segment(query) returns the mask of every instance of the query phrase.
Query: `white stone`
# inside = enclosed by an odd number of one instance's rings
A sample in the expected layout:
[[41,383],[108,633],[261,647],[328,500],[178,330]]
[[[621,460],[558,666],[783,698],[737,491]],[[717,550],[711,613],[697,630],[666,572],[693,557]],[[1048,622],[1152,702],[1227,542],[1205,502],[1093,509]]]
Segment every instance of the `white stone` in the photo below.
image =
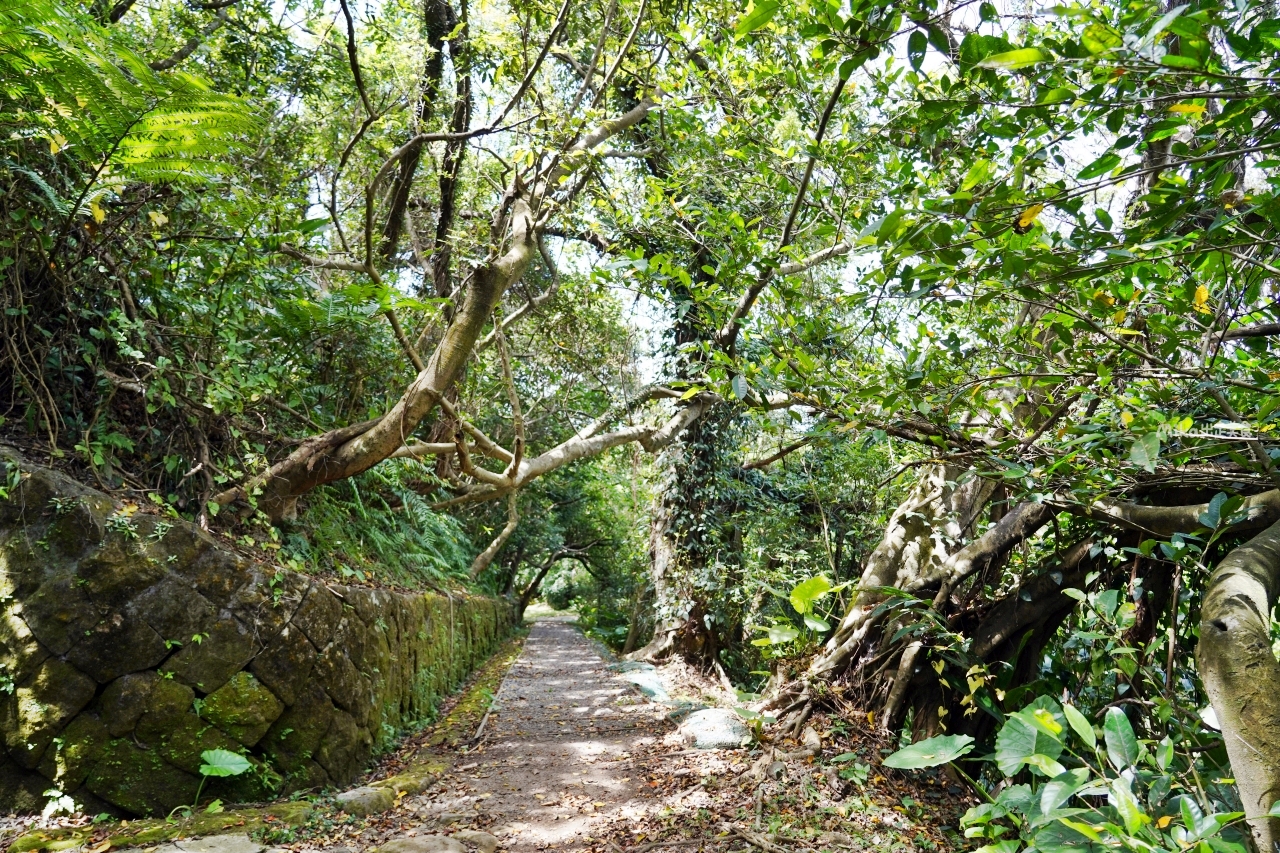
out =
[[750,742],[752,736],[750,730],[744,721],[732,710],[718,708],[711,708],[692,713],[680,726],[678,731],[686,742],[699,749],[737,749]]
[[252,840],[246,833],[218,835],[182,841],[164,845],[157,848],[155,853],[260,853],[265,850],[265,845]]
[[495,853],[498,843],[498,838],[488,833],[471,830],[463,830],[454,833],[452,837],[476,847],[482,853]]

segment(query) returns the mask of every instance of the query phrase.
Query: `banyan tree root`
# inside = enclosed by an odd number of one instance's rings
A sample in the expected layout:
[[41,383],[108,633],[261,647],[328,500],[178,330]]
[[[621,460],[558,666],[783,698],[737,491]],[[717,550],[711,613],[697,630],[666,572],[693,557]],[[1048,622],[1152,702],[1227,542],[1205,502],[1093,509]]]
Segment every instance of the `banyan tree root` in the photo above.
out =
[[1197,662],[1206,689],[1221,727],[1241,799],[1258,851],[1274,851],[1280,840],[1280,819],[1266,816],[1280,796],[1280,667],[1273,652],[1270,637],[1271,613],[1280,592],[1280,522],[1232,551],[1212,573],[1202,608]]

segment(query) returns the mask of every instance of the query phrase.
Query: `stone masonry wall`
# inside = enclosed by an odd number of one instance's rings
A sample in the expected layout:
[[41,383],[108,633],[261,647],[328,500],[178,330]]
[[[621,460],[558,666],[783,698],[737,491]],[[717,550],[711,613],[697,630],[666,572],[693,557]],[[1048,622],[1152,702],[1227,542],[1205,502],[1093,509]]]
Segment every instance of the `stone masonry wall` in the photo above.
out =
[[195,798],[203,749],[224,748],[251,756],[253,772],[207,784],[206,792],[232,802],[261,801],[291,790],[346,784],[402,729],[429,716],[437,701],[488,655],[513,628],[513,609],[508,601],[472,596],[400,593],[338,584],[248,561],[189,524],[136,513],[56,472],[24,464],[12,451],[0,445],[0,488],[19,480],[0,504],[0,783],[0,813],[39,811],[51,787],[68,794],[88,813],[162,814]]

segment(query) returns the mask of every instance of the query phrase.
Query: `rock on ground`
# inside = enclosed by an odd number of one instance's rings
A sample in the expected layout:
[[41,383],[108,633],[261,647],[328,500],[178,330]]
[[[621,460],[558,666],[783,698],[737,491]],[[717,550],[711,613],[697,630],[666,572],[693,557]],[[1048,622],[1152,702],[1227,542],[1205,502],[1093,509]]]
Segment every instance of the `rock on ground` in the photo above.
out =
[[358,787],[338,794],[335,798],[341,809],[351,815],[361,817],[386,811],[394,805],[395,798],[392,792],[384,788],[366,787]]
[[686,742],[699,749],[737,749],[750,742],[752,736],[750,730],[742,719],[730,709],[709,708],[695,712],[689,715],[679,728],[679,732]]
[[671,698],[659,676],[655,667],[651,664],[640,662],[625,661],[610,666],[609,669],[620,673],[622,679],[634,685],[648,698],[656,702],[665,703],[669,702]]
[[469,853],[463,844],[453,838],[435,835],[416,837],[405,837],[394,839],[381,846],[378,853]]
[[498,838],[488,833],[471,830],[463,830],[454,833],[452,837],[476,847],[482,853],[495,853],[498,843]]
[[244,833],[212,836],[162,845],[155,849],[153,853],[262,853],[265,849],[265,845],[252,840]]

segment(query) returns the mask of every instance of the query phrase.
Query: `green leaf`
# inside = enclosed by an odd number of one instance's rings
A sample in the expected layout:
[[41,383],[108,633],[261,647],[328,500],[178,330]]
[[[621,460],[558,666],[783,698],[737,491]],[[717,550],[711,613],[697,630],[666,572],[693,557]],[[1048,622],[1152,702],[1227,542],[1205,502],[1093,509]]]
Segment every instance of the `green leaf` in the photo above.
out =
[[1087,166],[1078,173],[1077,177],[1082,180],[1088,180],[1102,175],[1109,172],[1121,163],[1121,157],[1113,151],[1102,156]]
[[821,574],[807,579],[795,585],[790,592],[789,600],[794,609],[801,615],[812,614],[815,601],[828,594],[832,589],[830,581]]
[[994,54],[977,63],[977,67],[983,68],[1009,70],[1017,70],[1048,60],[1050,55],[1038,48],[1023,48]]
[[215,749],[202,752],[201,757],[205,763],[199,768],[199,772],[206,777],[227,777],[240,775],[252,768],[247,758],[243,756],[224,749]]
[[747,11],[738,22],[736,28],[736,35],[742,36],[755,31],[766,25],[775,15],[779,7],[778,0],[753,0]]
[[798,638],[799,632],[794,626],[784,623],[779,623],[766,628],[760,627],[767,632],[767,636],[753,641],[753,645],[759,646],[784,644],[793,641]]
[[919,71],[927,50],[928,42],[928,37],[922,30],[916,30],[911,33],[908,39],[907,49],[909,62],[914,70]]
[[1096,748],[1096,736],[1093,728],[1087,719],[1080,711],[1070,704],[1063,705],[1063,711],[1072,729],[1076,734],[1091,750]]
[[1074,89],[1063,87],[1059,87],[1050,89],[1042,94],[1037,101],[1037,105],[1049,105],[1072,101],[1076,98],[1077,94]]
[[1055,777],[1045,784],[1041,790],[1040,808],[1043,813],[1047,815],[1054,811],[1067,802],[1074,793],[1081,789],[1089,779],[1090,771],[1086,768],[1077,768]]
[[803,618],[805,625],[812,630],[820,632],[825,632],[830,630],[831,626],[827,621],[810,614],[805,614]]
[[989,180],[995,173],[995,166],[988,160],[980,159],[973,163],[968,170],[961,184],[961,191],[967,191]]
[[1007,776],[1014,776],[1029,758],[1036,753],[1037,731],[1033,726],[1017,716],[1010,716],[997,735],[995,747],[995,755],[997,766]]
[[1166,54],[1161,60],[1161,64],[1168,67],[1187,69],[1199,69],[1202,63],[1196,58],[1171,54]]
[[1142,435],[1136,438],[1131,446],[1129,458],[1131,462],[1149,472],[1154,472],[1157,464],[1160,452],[1160,441],[1158,433],[1153,432]]
[[1111,780],[1108,800],[1111,805],[1116,808],[1124,822],[1126,831],[1131,835],[1136,834],[1144,824],[1150,822],[1151,818],[1145,812],[1132,792],[1128,779],[1122,776]]
[[898,751],[884,759],[883,765],[897,769],[919,769],[937,766],[948,763],[968,753],[973,747],[974,739],[967,735],[944,735],[934,737],[918,742]]
[[732,391],[738,400],[745,399],[749,391],[749,387],[744,377],[740,374],[734,376],[731,382]]
[[860,757],[857,753],[847,752],[831,758],[830,761],[834,763],[842,763],[854,760]]
[[1110,707],[1104,719],[1104,737],[1110,762],[1119,770],[1127,769],[1136,763],[1138,755],[1138,746],[1135,734],[1125,713],[1119,707]]

